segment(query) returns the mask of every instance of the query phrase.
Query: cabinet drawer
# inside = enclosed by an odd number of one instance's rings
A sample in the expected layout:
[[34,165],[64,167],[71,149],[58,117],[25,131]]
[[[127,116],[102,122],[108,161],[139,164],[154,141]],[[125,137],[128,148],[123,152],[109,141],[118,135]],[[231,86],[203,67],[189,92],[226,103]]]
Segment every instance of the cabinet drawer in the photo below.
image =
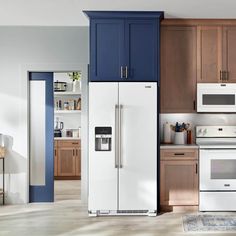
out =
[[186,159],[198,159],[198,149],[163,149],[165,150],[161,150],[161,160],[176,160],[181,159],[179,160]]
[[69,141],[65,140],[67,141],[58,141],[58,147],[76,147],[80,146],[81,141],[79,140],[67,140]]

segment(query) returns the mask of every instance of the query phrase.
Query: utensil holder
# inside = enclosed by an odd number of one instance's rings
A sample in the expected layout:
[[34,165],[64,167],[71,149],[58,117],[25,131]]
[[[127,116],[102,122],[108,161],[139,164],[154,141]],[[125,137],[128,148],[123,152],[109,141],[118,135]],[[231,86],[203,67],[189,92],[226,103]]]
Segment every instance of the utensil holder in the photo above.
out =
[[185,144],[185,137],[184,132],[175,132],[174,139],[174,144],[180,145],[181,144]]

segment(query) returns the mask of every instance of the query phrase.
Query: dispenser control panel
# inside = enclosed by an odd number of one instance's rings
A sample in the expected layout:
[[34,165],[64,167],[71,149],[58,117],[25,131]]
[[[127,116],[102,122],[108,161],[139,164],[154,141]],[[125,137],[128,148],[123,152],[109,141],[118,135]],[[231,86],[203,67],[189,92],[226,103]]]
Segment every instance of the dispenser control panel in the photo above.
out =
[[112,133],[112,127],[95,127],[95,151],[111,151]]

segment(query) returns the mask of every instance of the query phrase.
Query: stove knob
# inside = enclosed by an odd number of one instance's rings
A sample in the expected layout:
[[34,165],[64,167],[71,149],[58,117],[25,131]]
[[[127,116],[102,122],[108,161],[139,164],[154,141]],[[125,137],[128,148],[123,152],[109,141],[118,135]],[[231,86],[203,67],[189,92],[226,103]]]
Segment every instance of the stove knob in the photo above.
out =
[[203,135],[206,135],[207,133],[207,129],[204,129],[203,131]]
[[199,129],[198,131],[198,135],[202,135],[203,132],[202,129]]

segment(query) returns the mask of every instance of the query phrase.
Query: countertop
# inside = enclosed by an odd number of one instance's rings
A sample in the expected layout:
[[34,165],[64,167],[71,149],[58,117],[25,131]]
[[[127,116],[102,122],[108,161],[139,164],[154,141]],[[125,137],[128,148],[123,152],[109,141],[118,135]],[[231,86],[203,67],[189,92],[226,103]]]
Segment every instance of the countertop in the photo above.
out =
[[198,145],[194,144],[186,144],[182,145],[168,144],[161,144],[160,147],[160,149],[175,149],[179,148],[184,149],[198,149],[199,147]]
[[80,140],[80,138],[78,137],[54,137],[54,140]]

